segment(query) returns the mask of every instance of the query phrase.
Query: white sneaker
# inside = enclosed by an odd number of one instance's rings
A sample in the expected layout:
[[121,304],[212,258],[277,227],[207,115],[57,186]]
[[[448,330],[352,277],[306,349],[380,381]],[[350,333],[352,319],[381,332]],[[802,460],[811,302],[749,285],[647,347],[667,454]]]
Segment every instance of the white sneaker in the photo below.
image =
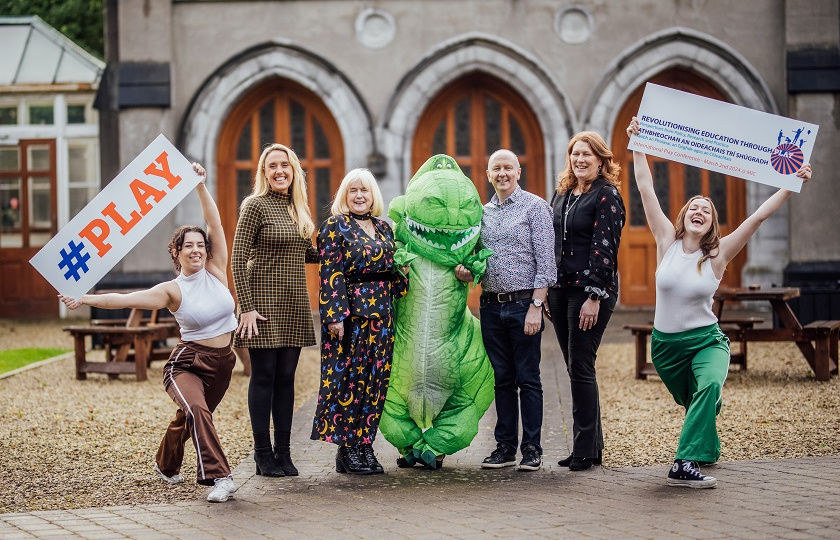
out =
[[208,495],[206,501],[219,503],[224,502],[233,497],[236,488],[231,475],[227,477],[214,479],[214,487]]
[[171,484],[178,484],[183,482],[183,478],[180,474],[176,474],[170,477],[165,475],[159,468],[158,464],[155,462],[153,467],[156,474],[164,481]]

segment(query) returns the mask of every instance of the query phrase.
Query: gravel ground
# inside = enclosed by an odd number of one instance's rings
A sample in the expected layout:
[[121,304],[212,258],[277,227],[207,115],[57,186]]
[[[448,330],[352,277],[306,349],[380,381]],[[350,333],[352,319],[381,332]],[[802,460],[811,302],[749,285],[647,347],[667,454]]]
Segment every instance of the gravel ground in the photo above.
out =
[[[115,381],[92,373],[84,383],[73,378],[72,357],[0,381],[0,470],[4,471],[7,489],[0,501],[0,512],[10,512],[197,500],[207,489],[192,482],[194,451],[188,444],[183,472],[187,482],[178,486],[164,485],[149,473],[163,431],[175,409],[161,385],[163,362],[154,362],[146,382],[138,383],[130,376]],[[816,382],[795,345],[751,343],[749,372],[731,372],[724,391],[724,404],[719,420],[723,452],[721,460],[768,459],[840,454],[840,379],[834,376],[830,382]],[[602,344],[598,365],[606,447],[604,466],[613,467],[670,464],[684,414],[655,376],[644,382],[633,379],[633,345],[629,342]],[[250,453],[251,441],[247,408],[247,379],[238,365],[229,390],[214,418],[231,466],[235,466]],[[0,349],[39,345],[72,347],[72,340],[59,329],[66,321],[22,322],[0,320]],[[296,406],[317,393],[319,360],[317,348],[304,349],[298,371]]]
[[[175,406],[162,387],[164,361],[153,362],[145,382],[137,383],[132,375],[113,380],[102,374],[89,374],[86,381],[75,381],[72,355],[65,359],[0,380],[0,470],[4,471],[6,489],[0,500],[0,513],[135,504],[167,503],[199,499],[208,489],[194,482],[195,451],[191,444],[186,445],[183,472],[186,482],[174,486],[158,481],[151,470],[160,440],[175,411]],[[247,404],[248,377],[244,376],[241,364],[237,363],[229,390],[214,415],[214,421],[230,464],[234,467],[250,454],[252,441]],[[20,322],[0,319],[0,349],[40,346],[73,347],[72,339],[60,329],[69,321]],[[319,357],[316,347],[302,350],[296,380],[296,408],[317,392]]]

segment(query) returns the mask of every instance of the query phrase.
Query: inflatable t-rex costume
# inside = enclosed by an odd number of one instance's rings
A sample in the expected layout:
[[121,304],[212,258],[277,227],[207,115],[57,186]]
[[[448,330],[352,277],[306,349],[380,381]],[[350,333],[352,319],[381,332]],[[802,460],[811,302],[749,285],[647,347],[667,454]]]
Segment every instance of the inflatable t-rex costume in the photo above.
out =
[[395,255],[396,264],[402,266],[410,262],[410,286],[407,295],[395,302],[395,346],[390,382],[380,428],[382,435],[404,455],[398,462],[402,467],[422,463],[431,468],[441,468],[442,457],[467,447],[478,432],[478,422],[494,399],[494,374],[483,345],[479,322],[469,311],[466,304],[469,284],[456,279],[454,268],[461,263],[474,274],[476,284],[484,273],[490,249],[474,253],[478,241],[483,207],[473,183],[462,172],[453,158],[445,155],[436,155],[428,160],[410,180],[405,194],[392,200],[388,215],[394,222],[398,249]]

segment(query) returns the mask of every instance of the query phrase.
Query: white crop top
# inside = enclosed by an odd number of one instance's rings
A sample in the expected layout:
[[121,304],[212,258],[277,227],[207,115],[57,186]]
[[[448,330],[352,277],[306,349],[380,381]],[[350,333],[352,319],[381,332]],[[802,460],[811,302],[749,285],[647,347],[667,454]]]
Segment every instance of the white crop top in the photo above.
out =
[[697,262],[702,257],[702,250],[687,254],[683,252],[683,242],[680,238],[670,246],[658,267],[655,274],[656,284],[656,303],[654,319],[654,326],[659,332],[672,333],[681,332],[711,325],[719,322],[712,311],[713,297],[721,280],[715,277],[711,264],[711,258],[704,261],[701,267],[702,272],[698,273]]
[[194,274],[187,276],[181,273],[175,280],[181,291],[181,303],[178,310],[173,314],[180,327],[181,339],[185,341],[194,341],[216,337],[232,331],[237,327],[237,322],[234,312],[235,304],[232,296],[227,288],[214,276],[204,268]]

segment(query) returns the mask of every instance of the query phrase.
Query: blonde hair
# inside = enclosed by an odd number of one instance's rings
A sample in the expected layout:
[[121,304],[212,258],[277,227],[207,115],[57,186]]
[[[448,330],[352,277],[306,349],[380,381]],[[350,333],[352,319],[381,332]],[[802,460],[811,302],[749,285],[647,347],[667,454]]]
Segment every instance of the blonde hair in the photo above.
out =
[[718,213],[714,204],[710,198],[700,195],[695,195],[689,199],[681,209],[675,222],[675,239],[680,239],[684,237],[686,232],[684,221],[688,210],[692,202],[698,199],[703,199],[709,202],[711,207],[712,219],[712,225],[707,233],[701,238],[700,247],[703,253],[702,257],[698,260],[697,267],[698,273],[701,273],[701,266],[707,260],[713,257],[711,253],[719,247],[721,235]]
[[331,208],[331,214],[335,216],[349,214],[350,210],[346,201],[348,193],[353,184],[358,183],[362,186],[368,189],[372,197],[372,203],[370,211],[371,215],[378,216],[384,212],[384,204],[380,189],[374,176],[367,168],[359,168],[349,171],[343,179],[335,195]]
[[594,155],[600,160],[599,173],[607,182],[616,187],[620,186],[619,174],[621,166],[613,158],[613,154],[602,137],[594,131],[584,131],[573,136],[569,142],[567,152],[566,165],[564,171],[557,176],[557,192],[564,193],[578,186],[578,180],[573,171],[571,156],[574,145],[578,142],[583,142],[589,145]]
[[251,194],[242,201],[242,208],[252,198],[265,195],[271,190],[265,171],[265,165],[268,155],[275,150],[285,152],[291,165],[293,172],[290,188],[291,196],[291,203],[288,209],[293,222],[297,224],[298,230],[302,238],[309,239],[315,230],[315,226],[310,213],[305,175],[301,167],[299,159],[292,149],[278,143],[274,143],[266,146],[263,150],[259,160],[254,180],[254,186]]

